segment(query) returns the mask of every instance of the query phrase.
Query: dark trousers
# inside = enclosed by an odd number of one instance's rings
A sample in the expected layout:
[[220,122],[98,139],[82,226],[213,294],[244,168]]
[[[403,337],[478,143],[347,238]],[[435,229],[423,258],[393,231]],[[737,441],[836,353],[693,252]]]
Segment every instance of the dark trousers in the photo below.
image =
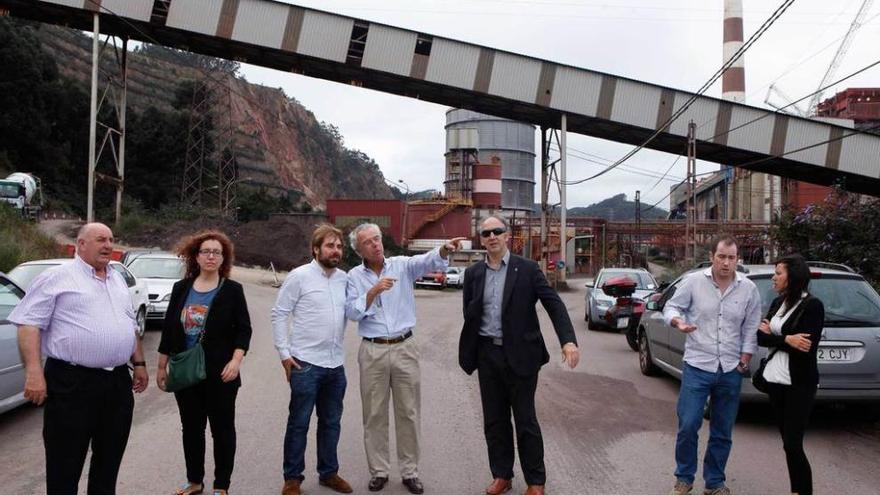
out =
[[768,383],[768,394],[778,428],[782,437],[790,481],[791,492],[801,495],[813,495],[811,467],[805,453],[803,446],[803,440],[805,432],[813,406],[816,393],[816,386],[806,387],[790,386]]
[[512,411],[516,434],[516,444],[519,450],[520,462],[526,483],[530,485],[544,485],[546,477],[543,455],[543,443],[541,431],[537,419],[534,401],[538,377],[537,373],[527,377],[516,375],[507,363],[502,347],[494,345],[490,340],[481,338],[478,354],[478,373],[484,421],[484,431],[487,443],[490,468],[493,478],[512,479],[515,452],[513,428],[510,419]]
[[291,396],[289,406],[289,414],[284,442],[283,474],[285,480],[304,480],[305,454],[307,437],[312,411],[316,410],[317,420],[317,468],[319,479],[325,480],[337,473],[339,469],[337,449],[341,431],[341,420],[343,409],[343,401],[347,384],[344,367],[325,368],[299,360],[300,369],[293,368],[290,377]]
[[115,495],[118,472],[127,443],[131,424],[134,404],[131,375],[125,365],[110,371],[75,366],[49,357],[44,368],[48,394],[44,410],[43,436],[46,454],[47,495],[76,495],[86,456],[90,446],[92,451],[87,491],[89,495]]
[[235,413],[235,404],[239,386],[237,383],[223,383],[218,376],[207,379],[197,385],[175,392],[181,418],[183,443],[187,476],[187,481],[195,483],[203,483],[206,440],[205,436],[206,424],[209,420],[212,435],[215,467],[213,488],[228,490],[233,469],[236,446]]

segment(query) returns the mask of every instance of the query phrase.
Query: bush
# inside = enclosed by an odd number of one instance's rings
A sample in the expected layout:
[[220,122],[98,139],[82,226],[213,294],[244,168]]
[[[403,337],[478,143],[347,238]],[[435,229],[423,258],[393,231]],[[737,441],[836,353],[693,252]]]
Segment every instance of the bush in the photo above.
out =
[[6,203],[1,203],[0,208],[0,271],[7,272],[19,264],[27,261],[57,257],[59,253],[59,248],[53,240],[40,232],[38,226],[23,219],[17,211]]
[[780,219],[772,228],[770,232],[771,237],[778,245],[780,254],[799,253],[809,260],[817,260],[844,264],[851,267],[863,276],[875,287],[880,287],[880,266],[877,262],[880,257],[880,244],[876,243],[880,235],[880,201],[875,198],[863,200],[858,196],[846,192],[837,186],[830,195],[820,204],[809,206],[801,211],[790,210],[783,213]]

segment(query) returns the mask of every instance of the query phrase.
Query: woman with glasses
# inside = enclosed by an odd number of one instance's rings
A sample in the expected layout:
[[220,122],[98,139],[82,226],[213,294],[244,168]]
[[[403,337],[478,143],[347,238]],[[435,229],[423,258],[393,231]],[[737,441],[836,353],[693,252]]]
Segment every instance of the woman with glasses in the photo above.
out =
[[801,255],[793,254],[778,260],[772,280],[774,290],[780,295],[771,304],[767,315],[760,325],[757,336],[759,345],[770,348],[769,358],[763,368],[763,376],[767,383],[767,390],[778,428],[782,437],[790,480],[791,492],[798,495],[813,495],[811,468],[803,447],[803,439],[813,405],[819,381],[817,351],[824,323],[824,307],[821,301],[809,294],[808,289],[811,275],[807,263]]
[[161,389],[166,389],[168,357],[192,348],[200,342],[204,350],[206,379],[199,383],[175,392],[181,418],[187,481],[173,495],[201,494],[204,490],[205,427],[209,422],[213,439],[215,470],[212,495],[226,495],[230,484],[236,447],[235,414],[235,401],[241,382],[239,370],[251,338],[251,324],[242,285],[229,279],[233,258],[233,245],[226,235],[219,231],[207,230],[185,238],[179,243],[176,252],[186,264],[186,276],[174,285],[161,337],[156,382]]

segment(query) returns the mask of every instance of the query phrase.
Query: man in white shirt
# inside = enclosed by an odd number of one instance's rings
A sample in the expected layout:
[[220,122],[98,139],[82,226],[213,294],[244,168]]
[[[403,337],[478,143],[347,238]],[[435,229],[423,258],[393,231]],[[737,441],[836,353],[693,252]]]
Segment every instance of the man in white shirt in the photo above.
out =
[[711,240],[711,268],[687,274],[663,308],[665,322],[686,335],[681,384],[677,406],[678,426],[675,453],[676,460],[675,483],[670,495],[686,495],[692,492],[698,462],[698,434],[703,422],[703,412],[707,399],[711,397],[709,438],[703,462],[703,475],[705,482],[704,495],[732,495],[726,484],[725,470],[732,444],[732,433],[738,409],[742,376],[747,373],[751,357],[757,349],[757,329],[761,319],[761,300],[759,291],[752,281],[736,271],[738,257],[736,239],[723,235]]
[[[337,268],[342,256],[343,246],[343,233],[331,225],[323,224],[314,231],[311,244],[314,259],[308,264],[298,267],[289,274],[281,288],[271,314],[275,345],[291,389],[288,421],[284,444],[283,472],[285,481],[281,495],[299,495],[304,477],[307,436],[312,410],[317,411],[317,468],[320,484],[341,493],[352,493],[352,487],[338,475],[337,447],[340,435],[344,396],[347,383],[345,375],[343,343],[347,274]],[[288,323],[292,314],[292,328]]]

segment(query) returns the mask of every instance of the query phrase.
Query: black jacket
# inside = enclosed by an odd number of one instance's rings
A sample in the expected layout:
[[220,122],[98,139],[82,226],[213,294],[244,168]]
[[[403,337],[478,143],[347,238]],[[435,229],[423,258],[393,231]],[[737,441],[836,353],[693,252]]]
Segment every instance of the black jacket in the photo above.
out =
[[[782,335],[767,334],[758,330],[757,334],[758,345],[765,347],[787,351],[789,355],[789,368],[792,386],[802,386],[813,387],[819,383],[819,377],[817,361],[817,352],[824,325],[824,306],[821,300],[809,295],[797,306],[782,327]],[[810,335],[811,347],[806,353],[791,347],[785,342],[784,336],[805,333]],[[770,321],[784,301],[784,297],[780,296],[773,300],[765,318]]]
[[[206,358],[206,372],[209,377],[218,377],[237,349],[248,350],[252,331],[248,309],[242,286],[237,282],[227,279],[214,298],[205,323],[205,331],[202,342]],[[173,355],[185,350],[185,336],[180,314],[195,279],[189,278],[178,281],[173,287],[169,304],[164,323],[158,351],[166,355]],[[240,384],[240,376],[232,383]]]
[[[548,284],[537,263],[519,256],[510,254],[503,294],[501,316],[502,320],[503,350],[512,370],[520,376],[529,376],[537,373],[541,366],[550,360],[540,329],[535,304],[540,300],[549,315],[561,345],[568,343],[578,344],[566,307],[556,292]],[[480,261],[466,270],[463,291],[464,322],[459,345],[459,365],[469,375],[478,367],[479,332],[483,313],[483,292],[485,283],[486,263]]]

